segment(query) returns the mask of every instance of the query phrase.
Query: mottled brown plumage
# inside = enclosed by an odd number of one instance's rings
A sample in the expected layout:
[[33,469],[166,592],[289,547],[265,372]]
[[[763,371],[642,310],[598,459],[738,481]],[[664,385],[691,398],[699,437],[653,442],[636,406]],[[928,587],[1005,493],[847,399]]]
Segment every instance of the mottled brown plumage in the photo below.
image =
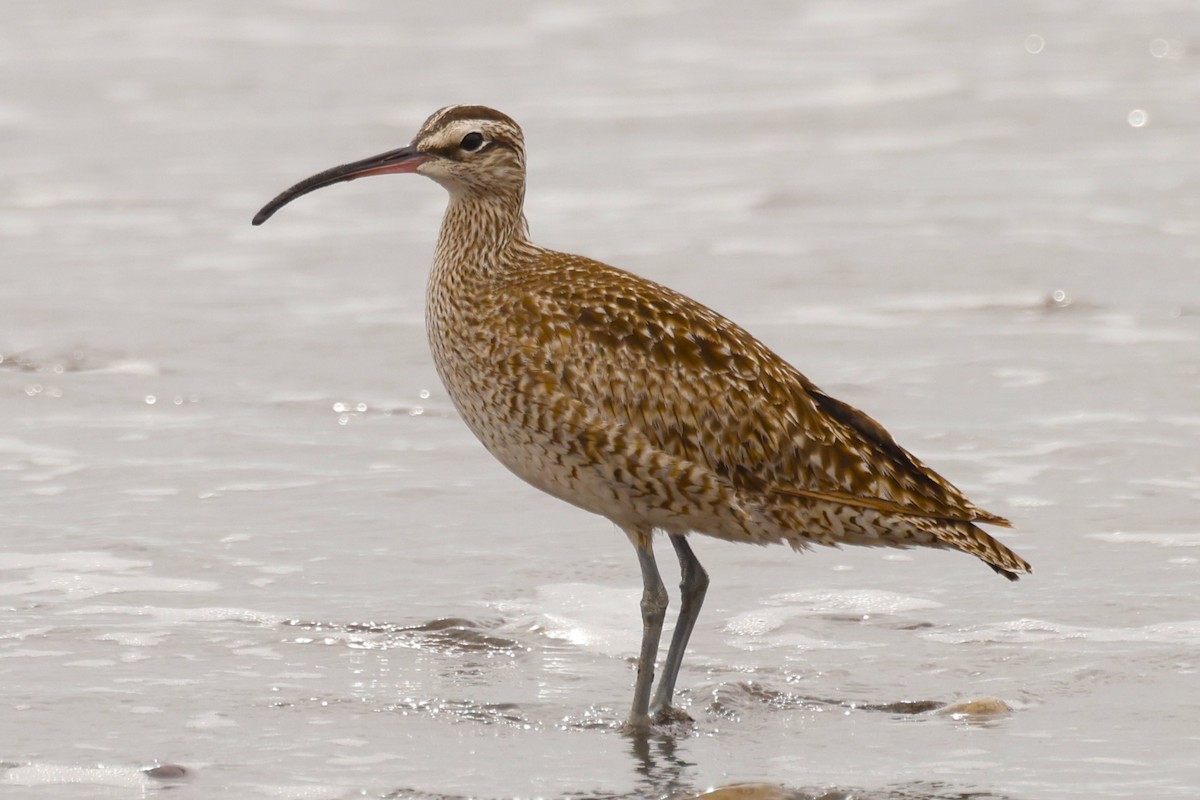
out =
[[419,172],[439,182],[451,193],[427,290],[427,329],[437,370],[464,421],[498,460],[536,488],[616,522],[636,545],[643,574],[643,641],[630,728],[643,729],[650,723],[648,699],[666,598],[654,561],[650,536],[655,529],[668,533],[683,566],[683,605],[653,708],[661,721],[679,717],[671,706],[675,677],[708,580],[683,537],[691,531],[755,545],[782,542],[801,550],[813,544],[953,548],[975,555],[1010,580],[1031,567],[975,523],[1010,524],[972,504],[959,490],[898,445],[882,426],[862,412],[823,393],[803,375],[735,323],[667,287],[591,259],[545,249],[530,242],[523,210],[525,159],[522,132],[508,116],[482,106],[452,106],[431,115],[408,147],[323,172],[283,193],[257,215],[255,225],[301,194],[338,181],[391,172]]

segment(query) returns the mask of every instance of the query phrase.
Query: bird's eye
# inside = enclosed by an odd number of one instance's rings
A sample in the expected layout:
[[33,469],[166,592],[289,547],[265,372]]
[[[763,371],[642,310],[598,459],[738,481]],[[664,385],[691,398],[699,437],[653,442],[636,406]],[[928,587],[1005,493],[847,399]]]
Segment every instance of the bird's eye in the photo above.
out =
[[465,151],[472,152],[479,150],[484,143],[484,137],[480,132],[474,131],[464,136],[460,143],[460,148]]

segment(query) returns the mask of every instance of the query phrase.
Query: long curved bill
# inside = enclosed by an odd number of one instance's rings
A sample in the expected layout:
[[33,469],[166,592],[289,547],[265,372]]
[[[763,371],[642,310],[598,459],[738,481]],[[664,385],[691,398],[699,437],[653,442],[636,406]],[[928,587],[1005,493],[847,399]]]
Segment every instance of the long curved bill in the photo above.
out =
[[431,158],[429,154],[421,152],[411,145],[368,158],[331,168],[306,179],[285,190],[261,209],[253,218],[252,225],[259,226],[286,204],[299,197],[320,188],[340,182],[373,175],[415,172],[418,166]]

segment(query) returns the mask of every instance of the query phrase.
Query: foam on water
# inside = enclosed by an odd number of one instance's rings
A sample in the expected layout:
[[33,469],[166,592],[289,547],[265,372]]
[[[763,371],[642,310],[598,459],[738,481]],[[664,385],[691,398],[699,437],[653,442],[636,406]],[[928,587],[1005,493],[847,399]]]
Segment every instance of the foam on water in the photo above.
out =
[[153,618],[155,623],[170,626],[184,623],[232,621],[266,625],[275,625],[286,621],[281,616],[251,609],[218,607],[199,607],[177,608],[157,604],[152,606],[92,605],[75,608],[63,613],[77,615],[118,615]]
[[115,766],[85,766],[41,763],[39,764],[17,765],[0,772],[0,786],[17,787],[37,787],[70,785],[105,786],[133,789],[146,790],[155,785],[155,781],[138,768]]
[[1148,643],[1193,646],[1200,643],[1200,619],[1166,623],[1158,623],[1132,628],[1105,628],[1080,626],[1035,619],[1019,619],[986,626],[974,627],[956,631],[924,631],[921,636],[932,641],[959,644],[977,642],[1035,643],[1059,640],[1082,640],[1107,643]]
[[602,585],[579,583],[539,585],[535,595],[527,600],[501,602],[495,605],[496,610],[510,617],[531,619],[547,636],[565,641],[578,648],[610,656],[624,655],[636,651],[640,641],[640,629],[630,625],[631,616],[637,610],[642,591],[633,585],[616,589]]
[[75,600],[108,594],[136,592],[214,592],[221,587],[217,582],[187,578],[164,578],[132,573],[148,568],[151,563],[118,558],[106,553],[88,552],[50,554],[24,553],[0,553],[0,569],[25,572],[24,578],[16,581],[0,581],[0,596],[11,597],[49,593],[66,595]]
[[1091,539],[1116,544],[1149,544],[1164,547],[1180,547],[1185,548],[1200,547],[1200,533],[1182,532],[1178,533],[1136,532],[1115,531],[1110,533],[1093,533],[1085,535]]
[[856,614],[896,614],[909,611],[930,609],[943,607],[941,603],[929,599],[904,595],[882,590],[857,589],[843,591],[803,590],[776,595],[766,600],[767,604],[795,606],[802,613],[825,614],[833,613]]

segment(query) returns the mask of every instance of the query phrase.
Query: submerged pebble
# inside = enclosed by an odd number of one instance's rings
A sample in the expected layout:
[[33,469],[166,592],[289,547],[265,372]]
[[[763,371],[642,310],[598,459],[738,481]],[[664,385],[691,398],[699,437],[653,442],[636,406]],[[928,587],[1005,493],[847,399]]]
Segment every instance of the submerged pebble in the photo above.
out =
[[996,697],[982,697],[949,704],[939,709],[935,713],[939,715],[962,717],[983,717],[996,716],[1011,713],[1012,709],[1005,701]]
[[764,783],[745,783],[731,785],[714,789],[693,797],[692,800],[784,800],[785,796],[783,789],[779,785]]
[[144,769],[143,773],[148,777],[159,780],[170,781],[181,780],[190,777],[190,772],[186,767],[176,764],[162,764],[154,767]]

